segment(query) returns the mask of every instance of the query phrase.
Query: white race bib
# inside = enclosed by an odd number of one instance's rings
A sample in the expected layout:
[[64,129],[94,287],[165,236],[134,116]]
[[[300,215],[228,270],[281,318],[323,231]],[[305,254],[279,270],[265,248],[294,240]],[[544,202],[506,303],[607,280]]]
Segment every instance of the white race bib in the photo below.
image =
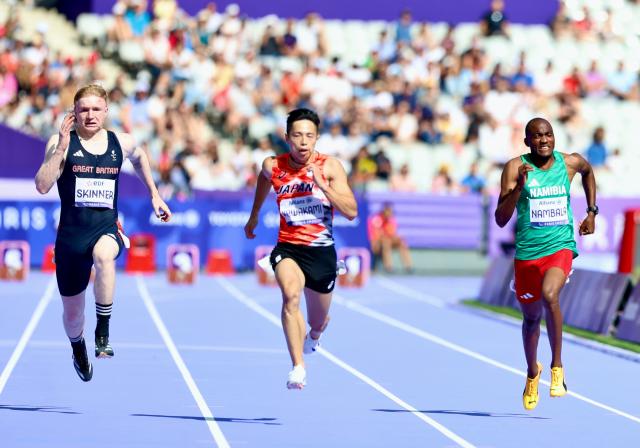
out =
[[323,202],[318,198],[311,195],[307,196],[283,199],[280,204],[280,213],[284,218],[288,225],[293,225],[295,226],[311,224],[317,224],[323,222],[324,212]]
[[113,209],[115,194],[115,179],[76,178],[75,187],[75,207],[101,207]]
[[566,195],[561,197],[545,198],[538,199],[530,198],[530,225],[533,227],[541,227],[567,225],[569,223],[568,210],[568,204]]

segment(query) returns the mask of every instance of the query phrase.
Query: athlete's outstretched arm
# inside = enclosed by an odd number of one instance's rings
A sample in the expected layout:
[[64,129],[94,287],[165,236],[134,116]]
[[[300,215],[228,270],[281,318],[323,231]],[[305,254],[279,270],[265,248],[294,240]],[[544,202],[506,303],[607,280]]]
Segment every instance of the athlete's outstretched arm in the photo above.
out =
[[496,222],[500,227],[504,227],[508,223],[512,216],[527,178],[527,173],[533,169],[530,165],[522,163],[518,157],[509,161],[504,167],[501,179],[501,191],[495,213],[495,218]]
[[122,133],[118,133],[117,136],[125,156],[131,161],[137,175],[145,185],[150,193],[152,206],[157,217],[166,222],[170,220],[171,216],[171,211],[165,202],[161,199],[153,179],[149,160],[145,151],[135,144],[135,140],[130,134]]
[[[595,175],[591,166],[587,160],[584,157],[577,153],[573,153],[566,159],[571,169],[581,174],[583,187],[586,197],[588,207],[594,207],[596,204],[596,186]],[[595,231],[595,213],[589,212],[584,220],[580,223],[579,232],[580,235],[591,234]]]
[[312,169],[315,183],[325,194],[327,198],[336,209],[349,220],[353,220],[357,217],[358,213],[357,203],[353,193],[348,185],[346,172],[339,161],[331,156],[325,163],[324,168],[325,172],[323,177],[322,171],[316,164],[312,165]]
[[59,134],[51,137],[46,145],[45,158],[35,177],[36,188],[39,193],[45,194],[49,191],[60,176],[64,168],[65,156],[70,140],[70,132],[75,121],[73,113],[66,115],[62,122]]
[[264,160],[260,174],[258,175],[254,200],[250,216],[244,228],[245,234],[247,238],[251,239],[255,238],[254,231],[258,223],[260,210],[271,189],[271,184],[270,180],[272,171],[273,161],[273,157],[269,157]]

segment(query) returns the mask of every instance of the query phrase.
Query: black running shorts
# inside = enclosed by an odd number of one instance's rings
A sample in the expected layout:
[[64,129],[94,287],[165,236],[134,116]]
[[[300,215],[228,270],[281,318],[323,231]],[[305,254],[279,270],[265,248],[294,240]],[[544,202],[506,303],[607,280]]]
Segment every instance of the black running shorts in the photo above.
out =
[[303,272],[305,279],[305,287],[310,289],[319,293],[329,293],[334,289],[336,277],[336,269],[337,257],[334,245],[330,246],[314,247],[279,242],[273,250],[270,257],[270,261],[274,270],[279,262],[286,258],[293,259]]
[[64,232],[59,232],[55,245],[55,252],[56,275],[59,291],[62,296],[73,296],[78,294],[85,290],[89,283],[93,261],[93,249],[98,240],[104,235],[111,236],[117,242],[119,249],[116,259],[121,254],[124,247],[124,244],[118,232],[116,224],[114,224],[112,229],[89,236],[84,237],[79,233],[72,237]]

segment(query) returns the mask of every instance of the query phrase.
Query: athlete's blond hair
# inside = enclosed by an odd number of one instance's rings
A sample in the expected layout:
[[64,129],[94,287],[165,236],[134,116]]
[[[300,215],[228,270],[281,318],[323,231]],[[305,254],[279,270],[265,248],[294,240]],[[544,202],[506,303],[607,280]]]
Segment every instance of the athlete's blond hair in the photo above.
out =
[[97,96],[103,98],[107,103],[107,93],[105,89],[101,86],[97,84],[90,84],[80,88],[76,93],[74,97],[74,104],[78,102],[82,98],[90,96]]

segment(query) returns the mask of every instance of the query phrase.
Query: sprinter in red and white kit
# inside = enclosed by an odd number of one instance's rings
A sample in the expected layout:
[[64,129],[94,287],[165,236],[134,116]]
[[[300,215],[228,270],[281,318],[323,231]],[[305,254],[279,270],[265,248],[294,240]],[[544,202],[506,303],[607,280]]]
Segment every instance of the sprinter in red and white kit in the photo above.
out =
[[[358,213],[356,201],[347,181],[347,175],[338,159],[316,152],[315,147],[318,138],[319,116],[309,109],[297,109],[289,113],[287,120],[286,139],[290,148],[290,153],[265,159],[258,179],[252,212],[245,228],[246,238],[255,239],[254,230],[258,223],[259,212],[272,186],[276,192],[280,218],[278,242],[271,254],[270,259],[283,299],[281,319],[293,368],[288,374],[287,387],[291,389],[302,389],[306,383],[306,373],[303,355],[313,353],[319,345],[319,340],[329,321],[329,310],[336,277],[336,255],[332,229],[334,208],[350,220],[355,219]],[[300,306],[300,299],[304,289],[310,328],[308,335]]]

